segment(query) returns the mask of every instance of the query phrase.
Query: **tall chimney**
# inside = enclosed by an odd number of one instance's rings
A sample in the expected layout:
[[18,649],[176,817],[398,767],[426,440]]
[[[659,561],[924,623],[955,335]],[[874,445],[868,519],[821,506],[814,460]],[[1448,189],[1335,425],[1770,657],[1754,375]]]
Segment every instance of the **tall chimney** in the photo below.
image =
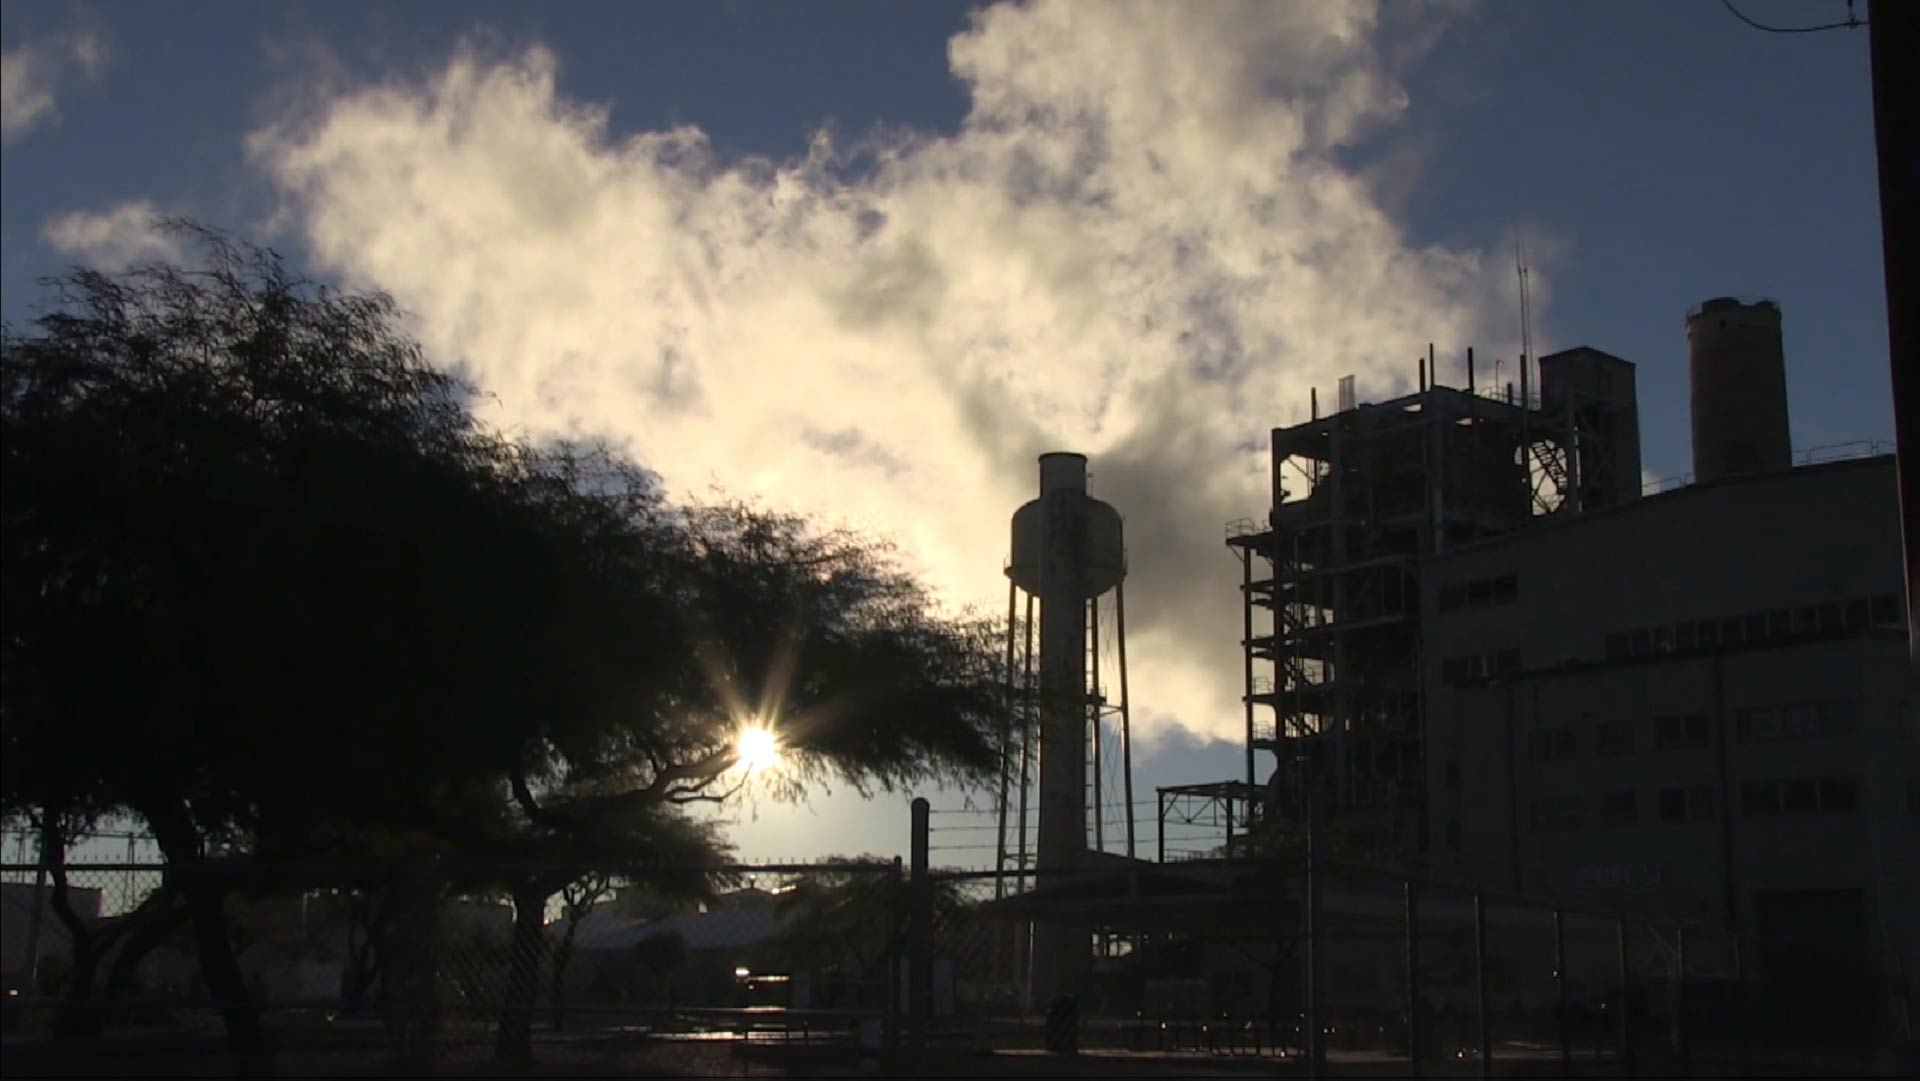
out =
[[1728,296],[1706,301],[1685,318],[1690,354],[1692,443],[1695,482],[1707,482],[1735,474],[1788,468],[1792,463],[1780,307],[1770,299],[1745,302]]

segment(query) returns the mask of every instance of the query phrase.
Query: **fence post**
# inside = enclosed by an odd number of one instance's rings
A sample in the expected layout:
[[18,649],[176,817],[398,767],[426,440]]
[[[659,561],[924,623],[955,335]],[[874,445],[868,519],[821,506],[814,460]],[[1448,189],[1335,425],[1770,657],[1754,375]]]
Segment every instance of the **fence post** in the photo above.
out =
[[1627,927],[1625,919],[1616,919],[1618,973],[1620,988],[1618,1027],[1619,1027],[1620,1053],[1622,1066],[1628,1076],[1636,1074],[1632,1049],[1631,996]]
[[1408,1042],[1410,1077],[1422,1077],[1421,1047],[1422,1042],[1419,1002],[1419,960],[1417,890],[1413,879],[1403,880],[1405,900],[1407,987]]
[[1681,1064],[1688,1063],[1690,1048],[1688,1025],[1689,994],[1687,934],[1686,927],[1676,927],[1677,947],[1675,1002],[1675,1051]]
[[929,875],[929,826],[930,804],[923,796],[912,800],[911,860],[912,864],[909,917],[909,1052],[914,1074],[925,1074],[932,985],[931,960],[931,881]]
[[436,994],[440,905],[440,876],[431,864],[415,862],[399,868],[396,886],[400,892],[402,916],[398,924],[406,930],[399,940],[398,956],[394,959],[393,990],[389,1007],[395,1022],[393,1047],[397,1065],[407,1069],[430,1070],[435,1060]]
[[1556,998],[1555,1016],[1562,1076],[1571,1076],[1572,1067],[1571,1038],[1569,1027],[1565,964],[1564,914],[1557,906],[1553,911],[1554,967]]
[[1477,1033],[1481,1077],[1491,1077],[1491,1046],[1486,973],[1486,940],[1484,900],[1480,891],[1473,893],[1475,991],[1477,1002]]
[[1306,1036],[1307,1076],[1315,1081],[1323,1075],[1325,1052],[1320,1011],[1320,973],[1321,965],[1318,912],[1320,905],[1319,883],[1310,824],[1305,873],[1306,971],[1305,988],[1307,1032]]
[[883,1015],[884,1056],[888,1073],[900,1073],[901,1034],[900,1029],[900,970],[903,922],[907,917],[903,903],[908,899],[902,887],[905,882],[901,858],[897,854],[892,860],[888,878],[889,918],[891,922],[887,962],[886,999]]
[[1744,939],[1735,925],[1730,930],[1732,938],[1732,963],[1734,1027],[1736,1034],[1736,1054],[1739,1071],[1744,1076],[1749,1072],[1749,1041],[1747,1033],[1747,1001],[1744,946]]

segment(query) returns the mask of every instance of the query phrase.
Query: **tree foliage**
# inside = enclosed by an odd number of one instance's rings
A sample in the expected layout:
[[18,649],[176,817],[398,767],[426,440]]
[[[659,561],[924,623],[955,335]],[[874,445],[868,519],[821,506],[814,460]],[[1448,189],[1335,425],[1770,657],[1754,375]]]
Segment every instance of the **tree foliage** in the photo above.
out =
[[[547,898],[574,879],[486,868],[545,862],[710,864],[724,844],[688,806],[725,799],[745,782],[734,741],[743,723],[770,725],[784,744],[783,768],[757,780],[778,797],[824,782],[886,787],[989,770],[998,674],[986,624],[947,617],[881,543],[758,506],[672,504],[651,473],[601,446],[511,440],[474,422],[470,387],[428,363],[384,294],[339,292],[292,275],[274,253],[176,222],[199,245],[201,267],[147,266],[116,276],[80,269],[49,283],[49,304],[30,334],[0,334],[4,591],[0,660],[0,812],[92,821],[113,811],[142,819],[170,862],[305,854],[450,857],[450,887],[510,893],[535,932]],[[187,895],[203,947],[223,939],[216,894],[246,879],[225,877]]]

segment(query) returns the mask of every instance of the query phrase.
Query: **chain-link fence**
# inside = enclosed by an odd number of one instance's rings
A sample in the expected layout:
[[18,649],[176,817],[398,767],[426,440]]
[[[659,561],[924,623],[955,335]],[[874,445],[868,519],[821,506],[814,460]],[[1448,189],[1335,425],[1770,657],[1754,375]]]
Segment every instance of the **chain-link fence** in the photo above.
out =
[[1144,1062],[1163,1075],[1215,1072],[1240,1059],[1245,1067],[1324,1075],[1597,1076],[1853,1075],[1885,1069],[1888,1049],[1909,1040],[1913,977],[1887,952],[1811,941],[1735,937],[1722,928],[1649,923],[1335,865],[1309,876],[1300,862],[1241,860],[1171,864],[1126,863],[1055,873],[933,872],[929,902],[930,1013],[924,1062],[952,1064],[965,1055],[1023,1056],[1072,1050],[1099,1055],[1102,1069]]
[[505,1065],[571,1073],[669,1075],[879,1069],[898,1044],[906,888],[894,862],[666,868],[312,865],[5,865],[0,871],[4,895],[6,1072],[41,1075],[207,1075],[270,1068],[285,1075],[382,1076],[396,1072],[489,1076]]
[[1910,1035],[1914,977],[1896,952],[1828,942],[1735,936],[1715,926],[1662,924],[1552,906],[1336,864],[1250,859],[1154,864],[1113,859],[1063,872],[934,871],[923,853],[912,879],[894,862],[675,868],[268,864],[3,866],[6,1072],[39,1075],[198,1075],[271,1069],[286,1075],[493,1074],[504,1068],[573,1074],[731,1075],[853,1072],[1191,1075],[1238,1069],[1332,1075],[1583,1076],[1853,1074],[1885,1067],[1875,1056]]

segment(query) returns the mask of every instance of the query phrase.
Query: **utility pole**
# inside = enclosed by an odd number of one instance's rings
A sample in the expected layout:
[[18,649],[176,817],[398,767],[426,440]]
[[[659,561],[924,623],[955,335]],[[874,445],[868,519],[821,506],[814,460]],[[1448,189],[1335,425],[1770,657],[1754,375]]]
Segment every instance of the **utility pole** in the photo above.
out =
[[1907,617],[1910,682],[1920,686],[1920,619],[1916,619],[1916,594],[1920,592],[1920,561],[1915,550],[1920,541],[1920,462],[1915,461],[1916,415],[1920,415],[1920,306],[1920,253],[1916,252],[1915,231],[1920,225],[1920,205],[1916,205],[1916,190],[1920,188],[1920,147],[1916,147],[1914,80],[1895,71],[1903,61],[1901,41],[1911,44],[1920,28],[1920,12],[1910,0],[1868,0],[1872,89],[1880,197],[1886,300]]

